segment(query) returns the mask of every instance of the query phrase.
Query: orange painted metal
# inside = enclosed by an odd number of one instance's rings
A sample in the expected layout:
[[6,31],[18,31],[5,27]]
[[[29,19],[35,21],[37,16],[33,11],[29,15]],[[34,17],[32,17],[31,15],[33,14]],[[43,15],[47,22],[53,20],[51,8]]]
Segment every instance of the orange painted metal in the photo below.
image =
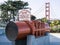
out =
[[[15,23],[18,29],[16,30],[18,30],[18,34],[16,35],[16,39],[14,40],[25,39],[26,39],[27,35],[35,35],[36,37],[39,36],[44,36],[46,32],[47,32],[51,31],[47,28],[45,28],[45,23],[37,20],[33,21],[24,21],[12,22]],[[8,29],[5,30],[8,32],[5,33],[7,33],[9,32],[6,30],[10,30]],[[8,28],[8,27],[7,26],[7,28]]]

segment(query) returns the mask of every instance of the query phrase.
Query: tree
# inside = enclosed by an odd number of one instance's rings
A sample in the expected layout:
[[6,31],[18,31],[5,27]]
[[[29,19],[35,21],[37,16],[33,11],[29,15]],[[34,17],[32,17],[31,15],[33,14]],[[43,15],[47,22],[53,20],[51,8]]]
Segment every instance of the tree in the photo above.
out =
[[[0,9],[1,9],[3,13],[1,14],[6,16],[1,18],[5,19],[4,18],[8,19],[9,18],[8,15],[8,11],[12,12],[10,13],[13,14],[13,20],[15,15],[17,15],[14,13],[19,11],[18,10],[25,8],[26,8],[27,5],[28,7],[28,2],[20,1],[8,1],[0,5]],[[6,13],[6,14],[5,15],[5,13]]]
[[59,32],[58,26],[59,22],[59,20],[54,20],[54,24],[56,25],[57,32]]
[[31,20],[35,20],[37,18],[35,16],[31,15]]
[[48,21],[45,17],[41,19],[41,21],[46,23]]
[[10,5],[16,8],[17,9],[14,9],[12,10],[13,16],[14,19],[14,15],[17,15],[13,12],[17,12],[18,14],[18,10],[25,8],[26,8],[27,5],[28,7],[28,2],[19,1],[8,1],[8,4],[10,2]]
[[59,32],[60,29],[59,24],[60,23],[59,20],[52,20],[50,24],[51,30],[52,31]]
[[3,20],[4,21],[8,19],[8,9],[7,11],[8,8],[6,4],[2,4],[1,3],[0,8],[2,11],[1,17]]
[[54,24],[57,25],[59,24],[59,20],[54,20]]

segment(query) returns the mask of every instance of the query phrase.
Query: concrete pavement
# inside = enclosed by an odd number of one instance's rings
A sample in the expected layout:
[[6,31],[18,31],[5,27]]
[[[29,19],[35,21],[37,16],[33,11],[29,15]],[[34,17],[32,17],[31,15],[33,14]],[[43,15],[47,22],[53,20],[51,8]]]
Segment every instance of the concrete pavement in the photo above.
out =
[[[39,45],[39,44],[44,45],[60,45],[60,33],[49,33],[48,36],[41,37],[33,40],[33,36],[31,36],[31,40],[30,41],[34,40],[32,41],[36,40],[35,41],[34,43],[38,44]],[[5,35],[5,31],[2,29],[0,29],[0,45],[13,45],[13,43],[7,39]],[[29,41],[28,43],[30,43]],[[29,38],[30,38],[30,37],[29,36]],[[37,42],[38,43],[36,43],[36,42]]]

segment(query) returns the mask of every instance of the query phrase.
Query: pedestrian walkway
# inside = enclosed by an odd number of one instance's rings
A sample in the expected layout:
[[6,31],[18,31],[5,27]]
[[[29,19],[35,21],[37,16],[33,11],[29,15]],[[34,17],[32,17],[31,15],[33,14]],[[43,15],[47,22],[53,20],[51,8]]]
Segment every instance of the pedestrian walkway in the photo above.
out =
[[50,45],[60,45],[60,33],[50,33],[49,38],[50,36]]

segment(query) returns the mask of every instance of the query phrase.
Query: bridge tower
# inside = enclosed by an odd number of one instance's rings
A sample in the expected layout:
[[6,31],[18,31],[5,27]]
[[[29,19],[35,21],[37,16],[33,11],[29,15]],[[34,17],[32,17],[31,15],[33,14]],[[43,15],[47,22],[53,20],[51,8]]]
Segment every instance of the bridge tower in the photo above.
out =
[[49,19],[50,21],[50,2],[46,2],[48,3],[45,3],[45,15],[48,21]]

